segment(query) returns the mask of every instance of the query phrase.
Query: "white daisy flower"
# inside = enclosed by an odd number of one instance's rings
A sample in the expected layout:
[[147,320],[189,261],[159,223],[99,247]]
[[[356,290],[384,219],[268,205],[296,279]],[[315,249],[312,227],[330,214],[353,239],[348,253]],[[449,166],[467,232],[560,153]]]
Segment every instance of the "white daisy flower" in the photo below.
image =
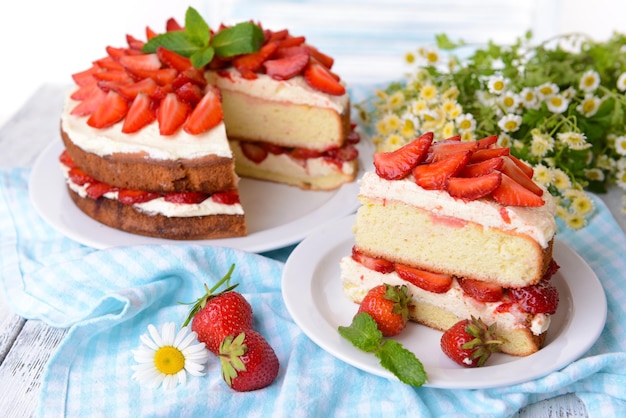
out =
[[590,117],[594,115],[598,110],[600,106],[601,102],[600,98],[594,95],[587,95],[583,100],[576,108],[577,111],[586,117]]
[[537,109],[540,105],[540,101],[535,88],[526,87],[521,90],[518,96],[520,99],[523,106],[528,109]]
[[557,85],[555,83],[547,82],[537,87],[536,91],[538,95],[541,100],[544,100],[558,93],[559,93],[559,89]]
[[604,172],[598,168],[593,168],[589,169],[585,169],[584,172],[585,176],[590,180],[595,181],[603,181],[605,178]]
[[557,139],[561,141],[570,148],[576,150],[583,150],[591,147],[591,144],[586,141],[586,136],[582,133],[576,133],[572,131],[568,132],[557,133]]
[[131,367],[134,371],[133,378],[151,387],[156,388],[162,385],[164,389],[173,389],[179,384],[185,384],[187,373],[196,376],[204,376],[203,368],[211,353],[205,347],[204,343],[197,343],[197,334],[185,327],[176,332],[176,326],[172,321],[163,325],[160,334],[153,324],[148,325],[149,334],[143,334],[140,338],[142,345],[136,350],[132,351],[135,361],[140,364]]
[[587,92],[592,92],[596,90],[600,83],[600,77],[598,73],[594,70],[589,70],[582,74],[580,79],[579,86],[580,90]]
[[569,105],[569,101],[561,95],[557,94],[547,98],[546,102],[548,109],[553,113],[558,114],[562,113],[566,111]]
[[626,156],[626,136],[620,136],[616,138],[615,139],[615,143],[614,147],[616,151],[619,155]]
[[504,95],[501,96],[499,102],[504,111],[510,113],[515,113],[518,109],[518,105],[520,104],[520,100],[518,96],[514,93],[510,91],[506,91]]
[[496,95],[500,95],[505,91],[508,84],[508,80],[501,75],[496,74],[489,77],[487,84],[489,92]]
[[498,122],[498,126],[505,132],[514,132],[518,130],[521,125],[522,121],[521,116],[513,114],[507,114],[501,118]]
[[619,76],[617,81],[616,86],[620,91],[625,91],[626,89],[626,71]]
[[467,113],[457,117],[455,121],[458,129],[461,132],[473,131],[476,126],[476,122],[474,117],[472,113]]

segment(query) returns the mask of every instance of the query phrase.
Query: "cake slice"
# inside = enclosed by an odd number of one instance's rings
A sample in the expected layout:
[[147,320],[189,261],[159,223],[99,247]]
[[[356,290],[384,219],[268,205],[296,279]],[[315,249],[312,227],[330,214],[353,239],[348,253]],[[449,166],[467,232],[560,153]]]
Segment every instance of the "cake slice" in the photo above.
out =
[[498,332],[508,341],[501,347],[504,352],[516,355],[528,355],[540,349],[558,302],[558,293],[549,279],[559,268],[552,258],[553,239],[556,232],[555,205],[550,195],[532,181],[532,168],[511,155],[509,149],[496,146],[496,137],[488,137],[478,141],[461,142],[458,137],[433,143],[431,133],[427,133],[397,151],[375,155],[375,171],[366,173],[361,182],[359,197],[361,205],[357,212],[354,228],[355,243],[352,253],[341,260],[341,277],[346,294],[357,304],[370,288],[382,283],[407,284],[412,294],[414,305],[412,320],[443,331],[462,319],[479,317],[488,324],[497,323]]

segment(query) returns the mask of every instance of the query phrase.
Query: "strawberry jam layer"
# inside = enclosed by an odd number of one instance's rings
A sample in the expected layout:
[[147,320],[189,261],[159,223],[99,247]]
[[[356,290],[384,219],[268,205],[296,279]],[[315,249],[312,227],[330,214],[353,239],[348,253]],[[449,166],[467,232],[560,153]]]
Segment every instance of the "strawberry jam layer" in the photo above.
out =
[[529,328],[536,335],[543,333],[549,326],[550,316],[556,312],[559,298],[557,288],[551,284],[550,280],[559,268],[554,259],[540,283],[522,288],[513,288],[507,289],[500,286],[467,278],[463,278],[421,270],[364,254],[354,247],[351,255],[341,259],[342,278],[345,292],[354,300],[358,300],[372,287],[381,283],[408,286],[415,301],[422,302],[441,307],[461,318],[478,317],[489,323],[497,323],[510,329]]
[[96,180],[74,165],[68,154],[64,151],[59,158],[68,186],[81,197],[94,199],[105,198],[117,201],[124,204],[131,205],[143,212],[150,214],[158,214],[169,217],[184,217],[205,216],[221,214],[234,215],[243,215],[243,211],[237,190],[232,190],[210,194],[196,192],[162,193],[117,188]]

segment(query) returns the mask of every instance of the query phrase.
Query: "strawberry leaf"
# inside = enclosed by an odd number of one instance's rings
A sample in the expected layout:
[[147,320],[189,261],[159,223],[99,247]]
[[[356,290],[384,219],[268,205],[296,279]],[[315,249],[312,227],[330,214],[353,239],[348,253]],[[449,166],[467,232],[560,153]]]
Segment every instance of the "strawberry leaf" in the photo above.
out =
[[147,54],[156,52],[157,48],[161,46],[167,49],[175,52],[183,56],[188,57],[201,48],[191,40],[189,38],[185,32],[179,31],[174,31],[161,34],[154,37],[147,42],[142,49],[142,52]]
[[211,62],[215,54],[215,49],[209,46],[203,49],[199,50],[195,52],[189,57],[193,66],[196,68],[201,68]]
[[378,329],[376,322],[368,313],[358,313],[353,319],[351,325],[347,327],[341,326],[338,329],[340,334],[349,341],[356,347],[365,352],[375,352],[378,348],[382,341],[382,334]]
[[202,48],[206,47],[210,41],[210,27],[198,12],[194,8],[190,7],[186,10],[185,21],[185,34],[189,41]]
[[218,32],[213,38],[212,45],[215,49],[216,55],[223,57],[228,57],[255,52],[260,48],[264,40],[264,35],[262,30],[256,25],[250,22],[241,22],[231,27],[225,28]]
[[427,381],[427,376],[424,368],[420,360],[410,351],[405,348],[397,341],[388,339],[384,341],[379,350],[375,353],[376,357],[380,359],[381,366],[390,371],[402,382],[414,386],[421,386]]

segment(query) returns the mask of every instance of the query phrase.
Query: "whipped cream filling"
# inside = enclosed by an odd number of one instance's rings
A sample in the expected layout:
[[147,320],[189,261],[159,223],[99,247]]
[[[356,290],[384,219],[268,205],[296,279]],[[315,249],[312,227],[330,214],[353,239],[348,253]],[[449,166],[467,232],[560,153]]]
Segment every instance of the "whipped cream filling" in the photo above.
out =
[[348,162],[343,162],[341,166],[329,161],[323,157],[313,158],[309,158],[305,160],[292,158],[287,154],[273,154],[268,152],[267,157],[259,163],[254,162],[248,159],[242,151],[238,141],[232,141],[231,144],[236,160],[244,160],[265,171],[278,173],[289,176],[296,177],[318,177],[340,173],[351,176],[355,170],[355,165]]
[[[160,215],[168,217],[192,217],[216,215],[244,215],[242,204],[225,204],[216,202],[210,197],[199,203],[195,204],[184,204],[168,202],[162,196],[147,202],[132,204],[135,209],[150,215]],[[83,198],[88,197],[87,192],[88,183],[84,185],[79,185],[73,182],[69,176],[69,168],[61,163],[61,167],[67,183],[71,189]],[[118,191],[112,191],[104,194],[103,197],[114,200],[118,199]]]
[[341,114],[349,104],[349,95],[335,96],[326,94],[310,87],[301,75],[296,76],[287,80],[276,80],[264,74],[256,74],[257,78],[251,80],[242,77],[234,67],[222,70],[205,72],[205,77],[209,84],[215,84],[218,88],[235,91],[256,97],[268,100],[333,109]]
[[228,145],[224,123],[223,122],[212,129],[199,135],[191,135],[181,129],[174,135],[164,136],[159,133],[158,125],[156,121],[134,133],[128,134],[122,132],[123,120],[108,128],[102,129],[95,129],[87,124],[88,116],[76,116],[71,114],[72,109],[80,102],[72,100],[70,92],[66,99],[61,118],[62,129],[68,134],[73,143],[85,151],[101,156],[111,155],[117,153],[135,153],[157,160],[172,160],[200,158],[215,154],[222,157],[231,158],[232,154]]
[[501,302],[480,302],[465,294],[455,279],[451,288],[446,293],[435,293],[427,291],[404,280],[395,272],[384,274],[367,268],[357,262],[349,255],[340,260],[341,276],[344,292],[353,300],[359,302],[371,288],[384,283],[392,285],[406,285],[415,301],[427,303],[445,309],[460,318],[480,317],[487,324],[497,323],[499,327],[511,330],[529,328],[534,335],[540,335],[549,328],[551,317],[546,314],[540,314],[532,315],[515,309],[505,312],[495,312]]
[[[411,175],[401,180],[390,181],[380,178],[375,172],[371,171],[364,175],[360,182],[360,196],[384,201],[389,200],[399,201],[432,212],[437,215],[456,218],[475,223],[485,226],[510,231],[529,236],[545,249],[556,232],[557,228],[555,219],[556,205],[550,193],[545,191],[542,197],[546,203],[540,207],[525,207],[503,206],[492,200],[485,198],[469,201],[454,198],[445,191],[441,190],[426,190],[417,185]],[[501,211],[506,211],[510,222],[504,220]]]

